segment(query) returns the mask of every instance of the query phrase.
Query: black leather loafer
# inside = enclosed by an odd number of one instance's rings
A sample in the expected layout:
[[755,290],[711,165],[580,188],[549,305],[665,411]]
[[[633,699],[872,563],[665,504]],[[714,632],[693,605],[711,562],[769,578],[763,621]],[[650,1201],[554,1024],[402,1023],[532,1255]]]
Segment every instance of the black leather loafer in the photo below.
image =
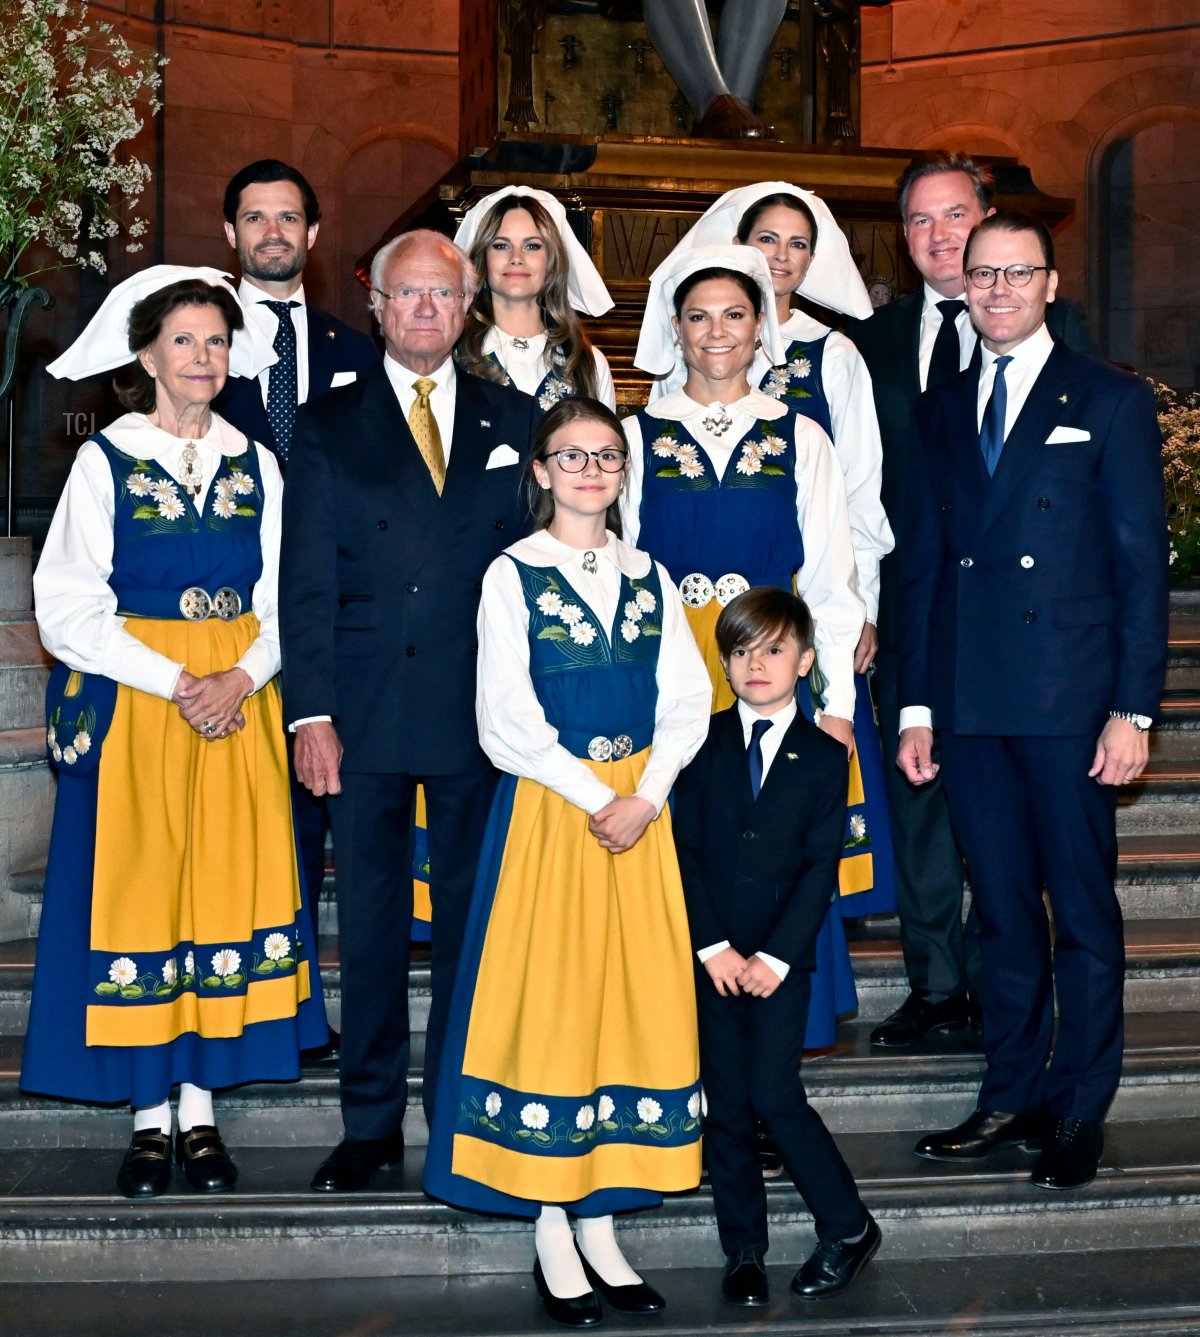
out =
[[1071,1190],[1083,1187],[1095,1178],[1103,1148],[1103,1122],[1072,1118],[1057,1120],[1052,1138],[1041,1153],[1031,1176],[1031,1182],[1037,1187],[1050,1190]]
[[783,1171],[783,1159],[776,1140],[765,1125],[760,1122],[756,1126],[755,1134],[756,1142],[756,1152],[764,1180],[779,1177]]
[[958,1031],[968,1027],[970,1020],[970,1011],[966,995],[957,995],[935,1003],[922,991],[913,990],[899,1008],[876,1027],[870,1034],[870,1045],[877,1047],[904,1047],[925,1041],[931,1034]]
[[385,1138],[356,1140],[344,1139],[317,1168],[310,1186],[314,1192],[357,1192],[366,1188],[373,1174],[383,1166],[401,1163],[404,1153],[404,1142],[402,1132]]
[[228,1192],[235,1186],[238,1172],[223,1143],[215,1126],[198,1124],[188,1131],[178,1131],[176,1139],[176,1161],[183,1166],[188,1184],[196,1191],[204,1193]]
[[761,1250],[744,1250],[729,1258],[721,1284],[721,1298],[729,1303],[746,1307],[764,1307],[769,1301],[769,1285]]
[[594,1291],[599,1293],[612,1309],[621,1313],[635,1315],[656,1313],[665,1308],[665,1300],[658,1291],[643,1280],[633,1284],[613,1285],[607,1282],[591,1265],[576,1242],[576,1249],[582,1263],[585,1274]]
[[172,1160],[171,1136],[154,1129],[135,1132],[117,1174],[117,1187],[125,1197],[156,1197],[166,1191],[170,1184]]
[[965,1121],[950,1130],[925,1134],[914,1147],[914,1154],[923,1158],[940,1161],[980,1160],[1003,1147],[1020,1146],[1027,1150],[1039,1150],[1053,1133],[1053,1118],[1046,1110],[1017,1114],[993,1111],[977,1108]]
[[848,1289],[880,1247],[881,1232],[875,1220],[868,1216],[868,1225],[862,1238],[854,1242],[843,1240],[821,1242],[798,1271],[791,1284],[792,1294],[803,1299],[820,1299],[834,1296]]
[[593,1290],[576,1297],[561,1298],[553,1295],[548,1286],[539,1260],[535,1260],[533,1276],[547,1316],[560,1324],[573,1327],[590,1327],[602,1322],[602,1312],[599,1300]]

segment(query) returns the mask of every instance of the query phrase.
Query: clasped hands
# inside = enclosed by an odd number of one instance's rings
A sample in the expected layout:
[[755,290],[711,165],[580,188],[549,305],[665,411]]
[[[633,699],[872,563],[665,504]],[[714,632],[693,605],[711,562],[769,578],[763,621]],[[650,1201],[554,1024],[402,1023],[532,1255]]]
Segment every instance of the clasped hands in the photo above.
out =
[[180,674],[171,698],[185,722],[206,740],[220,739],[245,726],[245,718],[240,708],[245,699],[252,693],[255,684],[242,668],[234,668],[198,677],[183,669]]
[[588,828],[602,848],[614,854],[626,852],[634,846],[657,815],[657,809],[651,801],[636,796],[616,797],[589,818]]
[[703,964],[719,994],[737,996],[741,991],[751,996],[765,998],[771,996],[781,983],[780,977],[756,954],[744,958],[734,947],[730,946],[708,958]]

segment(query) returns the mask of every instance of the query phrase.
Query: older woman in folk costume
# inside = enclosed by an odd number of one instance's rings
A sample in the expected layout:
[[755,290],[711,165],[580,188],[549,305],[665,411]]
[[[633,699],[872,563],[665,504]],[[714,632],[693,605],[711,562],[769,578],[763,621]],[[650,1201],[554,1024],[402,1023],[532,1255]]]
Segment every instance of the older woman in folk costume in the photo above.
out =
[[[21,1085],[29,1091],[86,1101],[131,1103],[135,1132],[117,1179],[127,1196],[152,1196],[168,1188],[173,1155],[195,1191],[232,1189],[237,1173],[215,1127],[211,1090],[255,1080],[295,1079],[300,1048],[322,1044],[326,1035],[307,906],[302,905],[296,865],[277,674],[279,666],[276,597],[282,483],[274,457],[212,413],[209,406],[230,373],[255,376],[275,357],[244,325],[235,292],[220,271],[157,265],[117,286],[74,346],[48,370],[73,380],[121,367],[117,390],[130,411],[81,446],[53,520],[34,581],[39,631],[58,664],[50,676],[48,742],[60,776]],[[171,1088],[180,1083],[178,1135],[172,1148]]]
[[[654,273],[636,357],[637,365],[675,386],[624,423],[631,450],[631,476],[621,514],[633,539],[662,559],[678,584],[712,679],[718,709],[733,701],[715,649],[715,622],[722,605],[752,585],[794,586],[809,605],[816,623],[816,649],[826,685],[823,708],[814,713],[820,727],[853,748],[854,656],[864,621],[864,606],[857,590],[844,478],[827,433],[792,404],[751,388],[748,378],[759,341],[773,366],[784,360],[772,282],[765,258],[753,247],[728,245],[679,249]],[[836,1015],[855,1009],[857,1001],[840,915],[829,915],[819,937],[806,1043],[812,1049],[834,1043]]]

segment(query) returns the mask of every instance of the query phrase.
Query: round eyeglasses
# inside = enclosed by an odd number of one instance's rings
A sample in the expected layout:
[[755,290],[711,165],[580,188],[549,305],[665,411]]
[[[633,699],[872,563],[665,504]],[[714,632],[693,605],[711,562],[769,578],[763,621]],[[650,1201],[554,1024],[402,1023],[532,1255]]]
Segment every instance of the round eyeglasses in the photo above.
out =
[[563,472],[572,474],[581,472],[586,468],[589,458],[595,459],[603,472],[614,474],[623,471],[628,457],[626,451],[613,448],[599,451],[587,451],[575,448],[566,448],[546,454],[545,459],[555,459]]
[[987,290],[994,287],[998,276],[1002,276],[1009,286],[1018,288],[1026,286],[1031,280],[1036,272],[1042,271],[1049,272],[1049,265],[1032,266],[1019,264],[1014,264],[1001,268],[979,266],[968,269],[964,272],[974,287]]
[[402,286],[390,292],[377,288],[373,290],[384,299],[402,307],[418,305],[427,295],[437,306],[449,305],[462,299],[465,294],[448,286],[441,286],[428,289],[419,289],[406,286]]

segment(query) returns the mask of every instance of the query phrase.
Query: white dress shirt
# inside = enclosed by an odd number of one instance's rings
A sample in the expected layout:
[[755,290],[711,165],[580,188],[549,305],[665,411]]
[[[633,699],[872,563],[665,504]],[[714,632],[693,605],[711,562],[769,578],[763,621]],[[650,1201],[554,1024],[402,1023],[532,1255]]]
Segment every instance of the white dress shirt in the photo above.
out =
[[[483,354],[494,354],[514,386],[529,395],[533,395],[552,368],[552,359],[547,349],[545,333],[517,340],[493,324],[485,336],[482,347]],[[607,359],[599,349],[593,346],[597,388],[595,397],[615,411],[616,407],[615,388]]]
[[[796,715],[798,707],[794,700],[772,715],[761,715],[740,699],[736,705],[743,732],[744,747],[748,751],[750,745],[754,723],[762,719],[770,720],[772,727],[761,735],[762,771],[761,781],[764,785],[771,766]],[[783,982],[790,970],[789,964],[762,951],[757,950],[756,954]],[[703,963],[731,945],[728,939],[698,950],[697,957]]]
[[[450,460],[455,416],[456,390],[456,373],[453,358],[449,357],[427,378],[435,381],[435,388],[430,394],[430,403],[439,432],[447,468]],[[419,375],[394,360],[389,353],[384,355],[384,369],[398,400],[402,414],[407,422],[417,397],[415,383]]]
[[[1044,322],[1034,333],[1010,351],[1013,360],[1005,367],[1006,409],[1004,436],[1006,440],[1054,346],[1054,341]],[[977,427],[981,428],[986,406],[991,397],[995,379],[995,366],[998,355],[981,343],[981,370],[977,394]],[[911,727],[932,727],[932,710],[926,705],[913,705],[900,708],[899,730]]]
[[[853,657],[866,612],[856,587],[855,559],[842,469],[829,438],[817,424],[799,414],[795,420],[797,520],[803,538],[804,562],[796,578],[797,591],[806,602],[815,621],[815,643],[821,670],[827,681],[825,711],[848,721],[854,718],[855,692]],[[744,397],[724,407],[734,423],[721,437],[704,428],[702,420],[711,411],[679,389],[651,403],[646,411],[651,417],[682,422],[700,444],[718,476],[722,476],[730,458],[755,421],[785,418],[787,407],[756,389]],[[635,543],[639,534],[644,452],[639,419],[631,415],[622,422],[630,449],[629,473],[621,504],[622,526],[629,541]]]
[[[845,336],[800,311],[795,311],[781,329],[785,346],[796,340],[812,342],[826,336],[820,381],[829,406],[834,446],[845,480],[858,591],[866,609],[866,622],[878,622],[880,560],[894,549],[894,537],[880,500],[882,465],[882,449],[869,370],[854,344]],[[760,385],[771,365],[760,348],[749,374],[751,385]]]
[[[290,312],[296,338],[297,388],[297,404],[306,403],[309,385],[307,308],[302,284],[288,299],[278,299],[258,286],[250,279],[243,277],[239,284],[238,293],[246,312],[247,320],[253,321],[269,345],[273,346],[279,325],[279,318],[264,303],[268,301],[285,300],[298,303]],[[264,405],[266,406],[271,369],[267,368],[258,377]]]
[[[504,554],[492,563],[485,575],[478,619],[478,663],[476,709],[481,748],[499,770],[536,781],[593,816],[618,794],[558,741],[558,731],[547,721],[529,674],[528,612],[517,566]],[[680,770],[691,760],[707,736],[713,688],[684,614],[681,600],[665,569],[658,568],[662,591],[662,630],[656,675],[658,692],[652,748],[636,792],[661,812]],[[595,549],[596,572],[584,571],[582,553],[541,530],[506,550],[525,564],[559,570],[607,628],[614,625],[622,573],[637,580],[649,574],[651,558],[608,533],[606,547]]]
[[[99,445],[89,440],[79,449],[50,527],[34,579],[37,621],[42,641],[49,653],[73,670],[101,675],[147,693],[170,699],[183,666],[143,644],[125,629],[126,618],[117,614],[118,598],[107,582],[113,567],[114,484],[110,464]],[[277,598],[282,482],[275,456],[213,413],[209,432],[201,439],[176,437],[152,425],[144,415],[129,412],[104,429],[104,435],[120,450],[180,482],[182,452],[190,440],[200,456],[203,481],[196,505],[203,515],[213,480],[225,457],[239,458],[245,471],[255,475],[264,497],[260,534],[264,569],[252,592],[251,607],[260,622],[260,633],[237,661],[259,691],[280,669]]]
[[[924,298],[919,341],[919,377],[922,391],[927,387],[930,362],[935,341],[944,318],[936,303],[947,299],[928,284],[923,284]],[[959,370],[965,370],[971,362],[978,336],[970,321],[969,311],[964,304],[964,310],[958,314],[955,322],[960,345]],[[954,300],[966,301],[965,289]]]

